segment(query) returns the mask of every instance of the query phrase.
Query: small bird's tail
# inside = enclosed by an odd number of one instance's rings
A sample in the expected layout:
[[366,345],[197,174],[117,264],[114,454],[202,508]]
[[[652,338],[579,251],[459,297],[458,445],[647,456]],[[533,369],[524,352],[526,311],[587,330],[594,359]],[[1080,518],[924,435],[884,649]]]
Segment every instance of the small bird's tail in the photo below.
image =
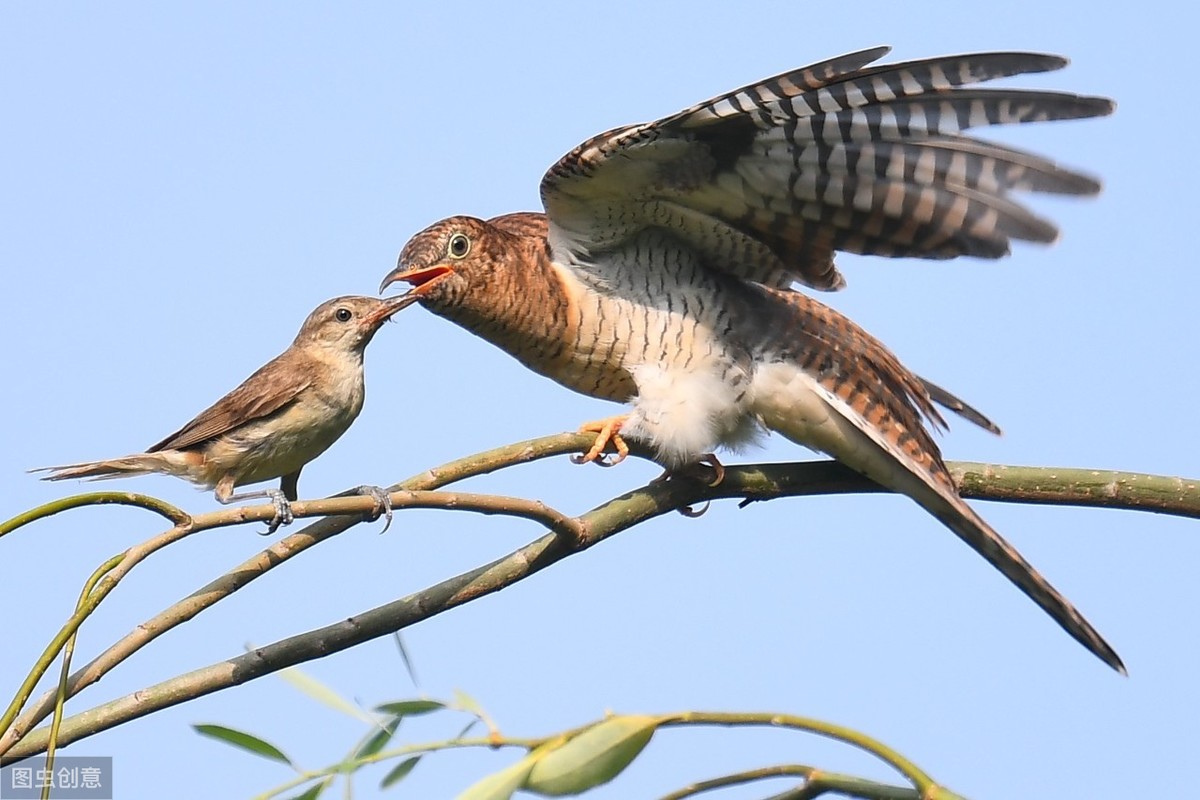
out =
[[27,470],[31,473],[46,472],[40,479],[52,481],[71,479],[100,480],[129,477],[164,471],[163,454],[155,453],[145,453],[107,460],[38,468]]

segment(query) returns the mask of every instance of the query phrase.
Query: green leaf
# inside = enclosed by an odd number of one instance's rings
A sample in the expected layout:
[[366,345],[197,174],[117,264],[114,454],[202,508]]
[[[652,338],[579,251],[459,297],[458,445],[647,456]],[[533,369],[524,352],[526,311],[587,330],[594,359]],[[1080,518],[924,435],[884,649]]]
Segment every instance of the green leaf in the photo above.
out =
[[404,760],[398,764],[387,773],[381,782],[380,787],[386,789],[406,777],[415,767],[421,757],[415,756]]
[[486,716],[480,704],[472,697],[461,690],[455,688],[454,693],[454,703],[464,711],[474,714],[482,719]]
[[392,633],[392,635],[398,649],[399,654],[405,667],[410,680],[414,687],[420,688],[410,654],[399,631]]
[[375,710],[382,713],[391,714],[397,717],[415,716],[429,713],[438,710],[446,708],[446,704],[439,701],[426,699],[415,699],[388,703],[377,706]]
[[557,796],[578,794],[612,780],[634,760],[650,740],[658,725],[660,718],[644,715],[610,717],[588,728],[560,745],[535,751],[535,764],[524,786],[528,790],[544,795]]
[[347,700],[331,688],[296,667],[290,667],[282,670],[277,674],[296,688],[316,700],[338,711],[374,725],[377,721],[353,703]]
[[327,778],[314,784],[302,793],[289,799],[291,800],[316,800],[321,794],[331,783],[331,779]]
[[247,733],[223,726],[210,724],[197,724],[192,727],[199,733],[245,750],[257,755],[295,767],[292,761],[280,750],[266,741]]
[[523,786],[527,777],[534,766],[534,761],[527,756],[516,763],[500,771],[487,776],[456,796],[456,800],[509,800],[513,793]]
[[392,738],[400,724],[401,718],[395,717],[371,733],[360,745],[351,757],[351,761],[358,761],[373,756],[382,750]]

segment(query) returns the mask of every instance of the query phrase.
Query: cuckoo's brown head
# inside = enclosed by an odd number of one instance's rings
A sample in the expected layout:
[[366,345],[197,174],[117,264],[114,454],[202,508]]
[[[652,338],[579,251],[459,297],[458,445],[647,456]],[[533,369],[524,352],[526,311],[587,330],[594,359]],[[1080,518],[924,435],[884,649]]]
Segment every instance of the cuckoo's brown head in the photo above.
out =
[[439,313],[451,311],[462,305],[497,306],[512,289],[516,274],[527,268],[531,250],[545,249],[546,221],[542,214],[524,213],[507,215],[486,221],[468,216],[450,217],[432,225],[411,238],[399,256],[397,267],[385,277],[380,288],[381,292],[392,283],[402,281],[411,284],[413,288],[408,294]]

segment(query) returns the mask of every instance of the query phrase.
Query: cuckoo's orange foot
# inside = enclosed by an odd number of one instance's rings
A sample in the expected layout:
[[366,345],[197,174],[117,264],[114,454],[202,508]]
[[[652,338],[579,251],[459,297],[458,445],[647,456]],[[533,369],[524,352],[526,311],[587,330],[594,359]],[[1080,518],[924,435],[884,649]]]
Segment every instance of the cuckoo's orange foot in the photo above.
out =
[[[619,433],[621,427],[628,419],[629,415],[619,415],[601,420],[585,423],[579,427],[579,432],[595,432],[597,436],[591,448],[584,454],[570,457],[575,464],[593,463],[607,467],[614,466],[625,460],[629,453],[629,448]],[[611,460],[604,460],[601,456],[610,442],[617,452]]]

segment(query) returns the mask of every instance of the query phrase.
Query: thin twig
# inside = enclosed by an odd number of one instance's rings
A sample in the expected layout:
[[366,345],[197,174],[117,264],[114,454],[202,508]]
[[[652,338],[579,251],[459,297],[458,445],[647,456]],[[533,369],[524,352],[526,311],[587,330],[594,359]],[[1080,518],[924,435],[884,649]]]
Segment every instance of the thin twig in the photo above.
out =
[[852,746],[870,754],[883,761],[900,773],[914,785],[921,797],[928,797],[937,787],[936,782],[915,764],[898,751],[869,736],[850,728],[816,719],[785,714],[765,713],[684,712],[664,717],[659,728],[681,725],[717,725],[731,727],[760,727],[766,725],[793,729],[829,738]]
[[177,526],[185,525],[190,518],[188,514],[177,507],[151,496],[130,492],[106,491],[79,494],[53,501],[39,506],[0,523],[0,538],[35,521],[46,518],[65,511],[85,506],[117,504],[144,508],[166,518]]
[[[357,524],[375,509],[374,499],[354,494],[323,500],[293,503],[294,514],[298,517],[342,513],[347,516],[330,516],[278,541],[255,556],[141,624],[74,673],[67,682],[65,698],[73,697],[154,639],[195,616],[285,561]],[[390,487],[391,491],[409,492],[427,490],[509,466],[573,452],[587,445],[587,436],[561,434],[507,445],[459,459],[419,474]],[[191,532],[238,524],[255,519],[268,520],[275,514],[272,505],[221,510],[193,518],[153,498],[125,493],[91,493],[51,503],[15,518],[13,528],[50,514],[88,504],[125,502],[146,507],[162,506],[191,523]],[[58,692],[48,691],[13,721],[12,716],[22,706],[58,650],[40,659],[28,685],[0,722],[0,754],[5,753],[29,730],[52,713]],[[547,522],[563,530],[571,526],[570,518],[539,504],[522,508],[522,516],[535,519],[538,513],[548,513]],[[141,548],[157,541],[157,536]]]

